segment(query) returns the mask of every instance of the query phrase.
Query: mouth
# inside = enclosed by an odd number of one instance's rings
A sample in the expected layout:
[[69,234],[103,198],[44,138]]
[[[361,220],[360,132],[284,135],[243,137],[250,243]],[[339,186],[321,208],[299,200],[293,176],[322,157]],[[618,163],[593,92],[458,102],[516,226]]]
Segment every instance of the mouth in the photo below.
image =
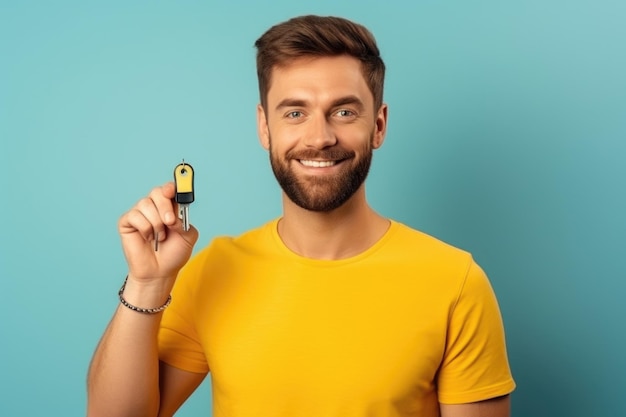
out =
[[336,165],[336,164],[341,161],[327,160],[322,161],[314,160],[307,160],[302,159],[298,160],[301,164],[307,167],[322,168],[330,167]]

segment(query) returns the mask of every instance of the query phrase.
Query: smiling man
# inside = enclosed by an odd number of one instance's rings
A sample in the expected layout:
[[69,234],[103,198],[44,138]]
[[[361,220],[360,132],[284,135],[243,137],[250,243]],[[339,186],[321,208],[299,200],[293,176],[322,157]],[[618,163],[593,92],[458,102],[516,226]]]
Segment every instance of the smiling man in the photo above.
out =
[[273,83],[268,92],[265,106],[258,106],[259,133],[263,146],[270,151],[272,167],[278,181],[288,198],[286,204],[293,203],[309,211],[328,212],[340,207],[361,187],[368,173],[372,157],[372,148],[381,146],[386,120],[386,106],[375,108],[372,95],[362,75],[360,62],[350,56],[335,56],[337,57],[303,58],[291,62],[288,66],[274,69]]
[[[158,187],[120,218],[119,229],[129,272],[119,306],[96,351],[89,371],[89,416],[171,416],[210,372],[213,390],[213,416],[281,416],[389,416],[500,417],[509,416],[509,394],[515,387],[507,361],[504,334],[497,303],[485,274],[469,254],[375,212],[366,201],[365,183],[374,150],[382,146],[387,126],[387,105],[383,103],[384,65],[372,34],[365,27],[341,18],[304,16],[273,26],[256,43],[261,105],[256,109],[260,144],[269,151],[271,166],[283,191],[283,216],[235,238],[217,238],[189,261],[198,230],[183,232],[173,210],[173,184]],[[158,251],[152,250],[155,235],[160,242]]]

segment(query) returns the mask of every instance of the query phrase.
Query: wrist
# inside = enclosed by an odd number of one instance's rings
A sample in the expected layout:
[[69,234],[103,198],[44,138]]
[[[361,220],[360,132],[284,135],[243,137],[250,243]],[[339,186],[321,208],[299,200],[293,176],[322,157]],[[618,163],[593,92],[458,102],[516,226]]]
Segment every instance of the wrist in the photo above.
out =
[[151,282],[136,280],[129,273],[118,293],[121,304],[130,309],[141,313],[154,314],[163,311],[169,304],[171,300],[170,294],[174,279],[169,280],[160,280]]

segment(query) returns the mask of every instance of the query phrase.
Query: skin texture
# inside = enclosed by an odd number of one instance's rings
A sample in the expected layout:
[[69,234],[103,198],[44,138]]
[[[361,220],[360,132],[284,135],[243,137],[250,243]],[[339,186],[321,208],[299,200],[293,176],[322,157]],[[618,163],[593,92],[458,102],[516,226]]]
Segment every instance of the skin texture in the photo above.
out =
[[484,401],[474,403],[453,405],[442,404],[440,405],[441,417],[506,417],[510,416],[510,395],[503,396]]
[[[294,202],[285,191],[282,196],[283,214],[277,228],[282,240],[295,253],[315,259],[340,259],[357,255],[372,246],[388,229],[389,221],[374,211],[366,201],[363,169],[374,150],[383,144],[387,125],[387,105],[375,107],[357,60],[347,56],[297,59],[284,67],[274,68],[265,108],[259,105],[257,109],[257,127],[261,145],[270,152],[271,163],[293,184],[300,201]],[[159,362],[157,351],[157,334],[162,314],[144,315],[119,306],[93,357],[88,377],[88,417],[138,417],[171,417],[206,376],[181,370]],[[124,296],[130,304],[147,308],[162,305],[170,292],[178,272],[187,261],[198,238],[198,231],[193,227],[184,233],[173,208],[174,184],[168,183],[156,188],[120,218],[118,228],[129,269],[129,274]],[[442,417],[504,417],[509,415],[509,396],[476,403],[440,406]],[[159,250],[154,252],[154,235],[159,237]],[[339,203],[335,200],[336,193],[344,193]]]

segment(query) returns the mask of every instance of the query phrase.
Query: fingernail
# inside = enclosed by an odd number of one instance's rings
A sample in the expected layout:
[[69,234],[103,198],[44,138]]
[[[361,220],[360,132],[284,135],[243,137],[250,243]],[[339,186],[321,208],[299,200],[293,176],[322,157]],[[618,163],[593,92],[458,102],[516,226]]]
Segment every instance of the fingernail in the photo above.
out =
[[173,222],[174,218],[172,213],[170,212],[169,212],[165,214],[165,221],[167,224],[171,224]]

